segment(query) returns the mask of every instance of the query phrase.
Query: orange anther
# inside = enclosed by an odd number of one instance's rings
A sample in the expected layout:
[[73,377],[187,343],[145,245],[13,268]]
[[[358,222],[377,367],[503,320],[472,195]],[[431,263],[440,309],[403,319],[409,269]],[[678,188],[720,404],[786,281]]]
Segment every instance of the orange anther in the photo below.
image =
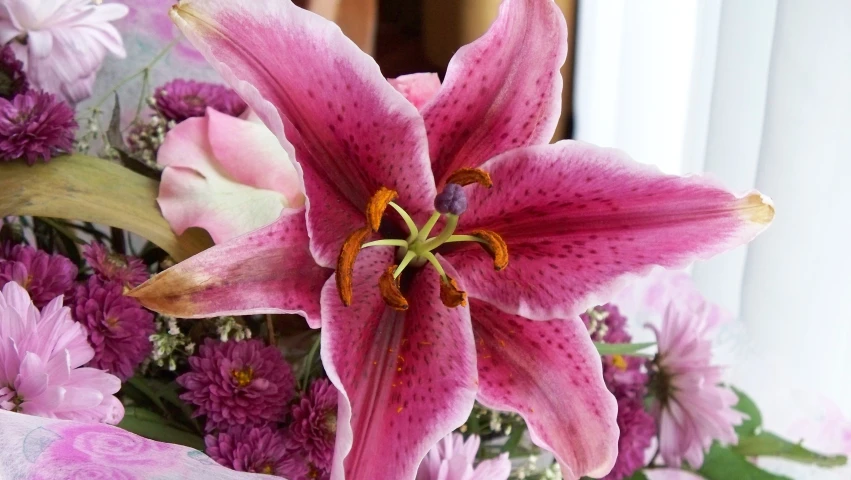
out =
[[448,307],[452,308],[460,306],[467,306],[467,296],[466,292],[460,290],[457,283],[453,278],[446,276],[446,279],[441,279],[440,286],[440,297],[443,304]]
[[509,260],[508,249],[507,245],[501,236],[495,232],[487,230],[478,230],[471,232],[471,234],[487,242],[481,245],[491,255],[494,261],[494,268],[499,271],[505,268],[508,264]]
[[398,193],[395,191],[381,186],[378,191],[372,196],[366,208],[367,223],[373,232],[377,232],[380,226],[381,220],[389,203],[398,197]]
[[362,245],[372,232],[369,227],[363,227],[351,233],[346,239],[341,249],[341,252],[337,260],[336,279],[336,283],[341,300],[345,306],[349,306],[352,302],[353,288],[353,274],[355,261]]
[[493,184],[489,173],[481,169],[475,168],[461,168],[450,175],[446,183],[453,183],[464,186],[476,183],[487,188],[491,188]]
[[393,276],[395,270],[398,265],[390,265],[381,276],[379,280],[379,290],[386,304],[397,311],[406,311],[409,307],[408,302],[402,294],[399,288],[399,280]]

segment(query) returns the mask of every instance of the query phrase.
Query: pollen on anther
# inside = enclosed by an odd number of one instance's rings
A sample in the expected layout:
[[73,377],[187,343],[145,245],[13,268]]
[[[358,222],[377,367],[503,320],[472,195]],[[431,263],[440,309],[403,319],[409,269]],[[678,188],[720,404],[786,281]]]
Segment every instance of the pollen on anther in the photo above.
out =
[[366,207],[366,212],[367,222],[373,232],[377,232],[380,226],[381,220],[390,202],[398,198],[398,193],[395,191],[382,186],[378,191],[374,193]]
[[396,412],[397,414],[402,412],[403,411],[403,407],[402,406],[398,406]]

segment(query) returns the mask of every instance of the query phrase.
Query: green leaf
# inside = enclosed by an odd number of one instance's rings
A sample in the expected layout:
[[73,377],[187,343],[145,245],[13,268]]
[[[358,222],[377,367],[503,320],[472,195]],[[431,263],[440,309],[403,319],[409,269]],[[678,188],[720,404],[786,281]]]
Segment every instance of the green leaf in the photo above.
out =
[[593,342],[598,352],[601,356],[612,355],[629,355],[634,354],[642,350],[655,345],[655,342],[639,343],[607,343]]
[[698,473],[709,480],[792,480],[791,478],[774,474],[761,469],[749,461],[743,456],[734,452],[728,448],[722,447],[716,443],[712,447],[710,451],[706,456],[703,464]]
[[0,218],[9,215],[27,215],[92,222],[133,232],[151,241],[166,251],[176,260],[180,261],[211,246],[212,242],[207,233],[196,229],[191,229],[179,237],[174,234],[157,207],[158,183],[110,161],[82,155],[55,157],[50,163],[29,166],[24,162],[11,162],[0,165]]
[[648,480],[648,477],[645,475],[643,471],[640,470],[636,472],[631,476],[626,478],[625,480]]
[[755,434],[762,424],[762,419],[760,411],[753,400],[742,391],[732,387],[733,390],[737,395],[739,399],[734,408],[748,416],[743,423],[735,428],[736,432],[739,437],[750,436]]
[[153,412],[137,407],[126,407],[125,412],[125,416],[118,426],[128,431],[152,440],[178,444],[182,445],[202,451],[206,447],[203,440],[200,436],[176,428],[171,426],[169,421]]
[[767,431],[754,436],[741,437],[737,445],[731,448],[735,452],[746,457],[759,456],[767,456],[778,457],[801,463],[816,465],[822,467],[833,467],[842,466],[847,463],[847,457],[843,455],[823,455],[804,448],[800,443],[793,443]]

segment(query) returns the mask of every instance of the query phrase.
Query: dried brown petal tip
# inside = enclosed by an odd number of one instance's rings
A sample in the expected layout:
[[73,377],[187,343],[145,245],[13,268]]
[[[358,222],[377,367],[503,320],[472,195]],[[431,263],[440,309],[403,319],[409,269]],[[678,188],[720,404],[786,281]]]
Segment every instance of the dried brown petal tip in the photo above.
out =
[[379,289],[386,304],[397,311],[405,311],[409,308],[409,304],[399,289],[399,282],[398,278],[394,278],[394,273],[398,265],[390,265],[381,276],[379,280]]
[[450,175],[446,183],[453,183],[465,186],[473,183],[477,183],[482,186],[488,188],[492,188],[493,184],[489,173],[481,169],[473,168],[461,168]]
[[366,212],[367,222],[373,232],[377,232],[380,226],[382,218],[386,209],[390,202],[394,200],[398,197],[398,193],[394,190],[389,189],[385,187],[381,187],[371,198],[366,208]]
[[481,245],[491,255],[494,261],[494,268],[499,271],[505,268],[508,264],[509,260],[508,249],[507,245],[501,236],[495,232],[487,230],[479,230],[471,232],[473,233],[471,234],[487,242]]
[[440,297],[443,304],[448,307],[453,308],[460,306],[467,306],[467,296],[466,292],[459,289],[457,282],[452,278],[447,275],[445,279],[441,279],[440,286]]
[[368,227],[363,227],[351,233],[346,239],[341,249],[341,252],[337,260],[336,277],[336,282],[339,294],[342,301],[345,306],[349,306],[352,302],[353,288],[353,275],[354,265],[362,245],[373,231]]

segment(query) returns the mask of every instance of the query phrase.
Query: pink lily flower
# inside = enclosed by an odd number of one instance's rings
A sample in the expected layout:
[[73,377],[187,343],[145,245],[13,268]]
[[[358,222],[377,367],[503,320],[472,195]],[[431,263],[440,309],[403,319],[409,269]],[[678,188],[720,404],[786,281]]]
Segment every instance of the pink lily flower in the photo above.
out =
[[[755,192],[741,199],[702,179],[672,177],[634,162],[618,151],[570,141],[548,145],[560,111],[561,81],[559,70],[566,56],[566,20],[552,0],[505,0],[495,23],[485,35],[456,53],[441,87],[434,92],[432,77],[406,79],[403,90],[421,106],[419,110],[384,78],[375,62],[348,40],[334,24],[287,1],[184,0],[172,9],[172,19],[277,136],[303,178],[306,207],[286,210],[276,223],[219,245],[164,272],[132,293],[150,308],[184,317],[271,312],[299,313],[321,332],[321,355],[327,374],[340,393],[332,479],[414,479],[419,463],[433,445],[466,420],[475,399],[488,407],[517,412],[527,420],[533,442],[555,453],[566,478],[606,475],[617,456],[616,402],[604,385],[598,356],[577,314],[604,299],[630,274],[642,274],[652,265],[679,266],[746,242],[767,226],[774,213],[769,201]],[[423,104],[423,89],[434,94]]]

